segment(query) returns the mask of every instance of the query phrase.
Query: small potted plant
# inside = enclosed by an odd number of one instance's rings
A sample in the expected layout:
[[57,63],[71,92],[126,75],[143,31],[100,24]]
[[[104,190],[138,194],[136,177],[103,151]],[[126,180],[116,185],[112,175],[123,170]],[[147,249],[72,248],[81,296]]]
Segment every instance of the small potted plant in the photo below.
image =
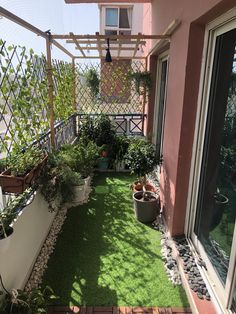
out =
[[74,147],[74,149],[76,157],[76,163],[75,170],[79,172],[80,172],[81,176],[85,183],[85,188],[89,188],[91,180],[91,176],[94,169],[94,167],[99,156],[98,150],[98,146],[93,141],[87,140],[85,141],[84,137],[83,139],[78,140],[78,142]]
[[4,171],[0,175],[0,185],[2,188],[3,192],[14,193],[19,194],[24,193],[25,189],[33,185],[33,184],[40,174],[41,170],[45,163],[47,159],[47,155],[41,150],[38,147],[32,146],[26,149],[13,152],[5,161],[5,167]]
[[70,166],[64,162],[57,152],[53,153],[49,154],[47,163],[43,170],[39,180],[41,192],[47,202],[48,202],[50,211],[54,211],[58,209],[62,204],[66,203],[73,202],[74,198],[74,186],[81,185],[81,175],[70,168]]
[[153,192],[146,190],[147,180],[146,175],[153,170],[156,165],[158,164],[158,160],[156,156],[155,150],[153,145],[142,138],[135,138],[130,144],[126,156],[125,160],[131,171],[138,176],[138,180],[142,186],[142,190],[134,193],[133,196],[135,213],[138,220],[142,222],[150,222],[154,220],[158,212],[159,201],[159,197]]
[[115,139],[115,142],[113,146],[113,153],[115,160],[116,171],[124,171],[125,169],[125,162],[124,158],[127,153],[130,141],[130,138],[125,134],[121,134],[123,135],[117,135]]

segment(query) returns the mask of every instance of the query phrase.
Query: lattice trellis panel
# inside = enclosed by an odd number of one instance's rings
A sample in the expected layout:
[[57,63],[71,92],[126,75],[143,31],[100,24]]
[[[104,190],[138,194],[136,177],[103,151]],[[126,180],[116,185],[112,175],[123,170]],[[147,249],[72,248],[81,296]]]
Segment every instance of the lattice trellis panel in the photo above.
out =
[[[107,63],[101,61],[101,63],[81,64],[77,64],[76,91],[77,108],[79,113],[92,114],[126,114],[143,113],[143,100],[137,92],[134,84],[130,79],[128,73],[131,71],[145,71],[145,63],[140,61],[120,60]],[[88,72],[91,70],[96,72],[100,80],[99,91],[97,95],[94,94],[87,81]]]
[[6,156],[13,149],[26,146],[39,138],[41,134],[49,128],[47,113],[47,84],[46,61],[44,56],[40,57],[34,54],[33,50],[27,51],[25,47],[15,46],[7,46],[5,41],[0,40],[0,147],[1,157]]
[[58,121],[67,119],[74,111],[73,105],[74,101],[73,97],[74,75],[72,64],[63,61],[53,60],[53,71],[54,93],[54,107],[56,120]]

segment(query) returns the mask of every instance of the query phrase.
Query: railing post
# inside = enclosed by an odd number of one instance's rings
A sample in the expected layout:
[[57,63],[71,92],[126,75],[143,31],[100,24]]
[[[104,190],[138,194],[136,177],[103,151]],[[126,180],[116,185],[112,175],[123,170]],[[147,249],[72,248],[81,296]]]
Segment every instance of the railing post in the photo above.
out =
[[49,109],[50,123],[51,141],[51,145],[54,150],[56,146],[55,139],[55,130],[54,126],[55,120],[54,106],[53,91],[53,79],[52,74],[53,76],[52,69],[51,49],[51,34],[48,34],[47,39],[46,37],[46,42],[47,62],[47,68],[48,88],[48,99]]

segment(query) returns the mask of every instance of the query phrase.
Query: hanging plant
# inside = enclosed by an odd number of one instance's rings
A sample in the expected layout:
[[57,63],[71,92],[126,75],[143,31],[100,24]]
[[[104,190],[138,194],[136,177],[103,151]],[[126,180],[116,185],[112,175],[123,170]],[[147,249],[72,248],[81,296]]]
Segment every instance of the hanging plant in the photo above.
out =
[[85,74],[87,86],[88,86],[92,94],[92,97],[95,98],[98,96],[99,92],[100,79],[96,70],[97,69],[91,68]]
[[139,71],[135,72],[130,72],[129,74],[129,78],[134,82],[137,93],[142,94],[143,94],[143,89],[145,88],[149,91],[151,87],[152,83],[151,77],[151,73],[147,71],[141,72],[142,71]]

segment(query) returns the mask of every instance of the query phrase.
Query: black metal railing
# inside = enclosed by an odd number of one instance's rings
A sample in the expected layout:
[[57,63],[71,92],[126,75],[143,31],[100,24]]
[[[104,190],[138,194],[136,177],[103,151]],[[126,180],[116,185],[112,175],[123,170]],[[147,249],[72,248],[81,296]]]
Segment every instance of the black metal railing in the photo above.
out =
[[[144,123],[147,116],[146,114],[106,114],[111,120],[114,125],[116,133],[118,134],[135,135],[143,136],[144,134]],[[88,116],[92,118],[99,116],[99,114],[88,114],[78,113],[77,116],[80,119],[77,121],[78,125],[78,132],[79,134],[79,129],[83,122]]]

